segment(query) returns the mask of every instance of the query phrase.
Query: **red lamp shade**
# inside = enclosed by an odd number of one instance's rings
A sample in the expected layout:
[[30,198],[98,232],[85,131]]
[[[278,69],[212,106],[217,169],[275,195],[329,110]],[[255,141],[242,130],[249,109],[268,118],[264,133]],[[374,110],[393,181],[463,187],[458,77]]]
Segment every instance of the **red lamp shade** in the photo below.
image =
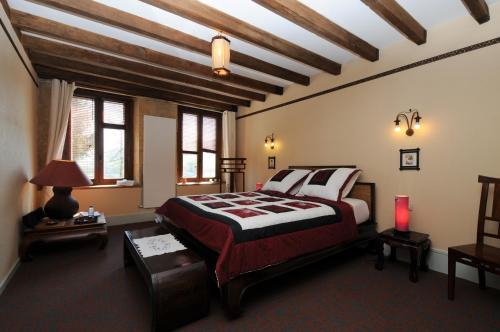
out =
[[52,160],[49,164],[44,167],[35,177],[30,180],[31,183],[42,186],[67,187],[76,187],[93,185],[91,181],[83,172],[76,162],[71,160]]
[[409,196],[403,195],[397,195],[395,199],[395,230],[398,232],[405,233],[409,232]]
[[256,182],[256,187],[255,188],[257,191],[262,189],[263,185],[262,183],[258,182],[257,184]]
[[42,186],[53,186],[54,195],[45,205],[44,209],[46,216],[52,219],[70,219],[79,210],[79,203],[71,196],[72,188],[83,186],[92,185],[91,181],[83,172],[75,161],[65,160],[53,160],[48,164],[29,182]]

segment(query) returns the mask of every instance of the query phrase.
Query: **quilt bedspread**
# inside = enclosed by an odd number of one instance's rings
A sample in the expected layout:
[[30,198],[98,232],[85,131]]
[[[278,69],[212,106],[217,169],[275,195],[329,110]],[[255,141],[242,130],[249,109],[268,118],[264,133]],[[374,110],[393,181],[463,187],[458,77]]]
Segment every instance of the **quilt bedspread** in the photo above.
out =
[[357,227],[351,206],[347,203],[309,197],[299,197],[268,191],[183,196],[170,199],[155,212],[166,217],[178,227],[185,230],[202,243],[219,254],[215,272],[220,287],[239,275],[281,263],[292,258],[342,243],[354,240],[357,234]]

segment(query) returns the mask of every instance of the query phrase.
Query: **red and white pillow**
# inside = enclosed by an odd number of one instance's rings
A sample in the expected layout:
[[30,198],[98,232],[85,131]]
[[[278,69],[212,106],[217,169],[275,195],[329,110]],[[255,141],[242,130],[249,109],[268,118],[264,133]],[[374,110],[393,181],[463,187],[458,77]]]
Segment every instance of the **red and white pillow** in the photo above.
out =
[[348,195],[357,179],[361,173],[361,169],[349,168],[340,168],[336,169],[320,169],[313,172],[307,177],[298,194],[299,195],[318,197],[336,201],[339,201]]
[[290,193],[305,180],[307,176],[310,172],[310,170],[292,169],[285,169],[281,170],[266,182],[262,188],[262,190],[266,190],[277,191],[283,193]]

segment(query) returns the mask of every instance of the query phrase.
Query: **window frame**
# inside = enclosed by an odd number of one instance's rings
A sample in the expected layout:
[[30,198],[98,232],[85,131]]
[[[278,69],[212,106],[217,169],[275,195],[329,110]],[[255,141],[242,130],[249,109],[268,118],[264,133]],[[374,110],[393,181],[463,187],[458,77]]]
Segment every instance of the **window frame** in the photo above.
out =
[[[220,159],[222,151],[222,113],[216,111],[212,111],[183,106],[178,106],[177,129],[177,182],[180,183],[184,180],[188,183],[197,183],[210,181],[211,179],[220,180]],[[197,144],[197,151],[195,152],[182,150],[183,142],[182,128],[183,124],[183,114],[197,115],[197,133],[198,137]],[[215,118],[216,122],[216,150],[204,149],[203,146],[203,117]],[[183,164],[183,153],[193,154],[197,155],[197,178],[182,178]],[[203,178],[203,152],[208,152],[215,153],[216,161],[216,173],[214,178]]]
[[[75,92],[73,97],[89,98],[94,100],[95,110],[95,147],[94,170],[95,179],[91,179],[94,185],[106,185],[115,184],[118,179],[104,179],[104,164],[103,160],[104,154],[104,129],[119,129],[124,130],[125,146],[125,161],[124,178],[129,179],[133,178],[133,99],[129,97],[102,92],[78,88]],[[104,114],[103,110],[105,101],[124,103],[124,125],[110,124],[104,122]],[[63,155],[64,159],[71,159],[71,112],[70,114],[67,129]]]

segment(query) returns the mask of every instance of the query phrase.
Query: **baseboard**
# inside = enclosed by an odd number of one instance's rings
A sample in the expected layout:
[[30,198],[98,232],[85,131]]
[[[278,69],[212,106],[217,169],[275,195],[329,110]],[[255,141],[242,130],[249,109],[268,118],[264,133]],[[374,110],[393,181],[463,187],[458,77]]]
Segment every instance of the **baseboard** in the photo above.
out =
[[[431,270],[445,274],[448,274],[448,253],[446,250],[431,248],[428,259],[428,265]],[[478,284],[478,274],[477,269],[457,262],[456,271],[456,277],[464,279]],[[486,272],[486,282],[487,286],[493,288],[500,289],[500,276],[495,275],[488,272]],[[402,250],[398,250],[398,259],[409,262],[409,254]],[[389,252],[389,247],[384,248],[387,255]]]
[[150,222],[155,220],[155,213],[153,212],[144,212],[142,213],[130,214],[124,215],[106,216],[106,221],[108,226],[115,226],[134,223],[146,222]]
[[[435,271],[440,272],[446,274],[448,273],[448,253],[446,250],[438,249],[431,249],[428,262],[429,268]],[[477,269],[457,262],[456,271],[456,276],[463,279],[468,280],[475,283],[478,283],[478,274]],[[493,288],[500,289],[500,276],[495,275],[488,272],[486,272],[486,282],[487,286]]]
[[13,265],[7,274],[4,278],[0,283],[0,295],[1,295],[7,286],[9,282],[19,267],[20,266],[20,262],[19,258],[18,258]]
[[[140,213],[124,215],[106,216],[106,221],[108,226],[114,226],[135,223],[145,222],[149,222],[154,221],[156,216],[154,212],[143,212],[145,213]],[[8,283],[15,273],[20,265],[19,257],[4,278],[4,279],[0,281],[0,295],[2,294]]]

